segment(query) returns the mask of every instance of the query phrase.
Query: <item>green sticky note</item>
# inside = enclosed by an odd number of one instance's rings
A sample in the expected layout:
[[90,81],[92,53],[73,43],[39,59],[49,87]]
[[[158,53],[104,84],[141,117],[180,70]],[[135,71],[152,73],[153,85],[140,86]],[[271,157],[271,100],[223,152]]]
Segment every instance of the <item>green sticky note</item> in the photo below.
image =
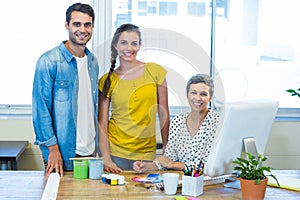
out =
[[174,196],[174,199],[177,200],[186,200],[188,199],[184,196]]

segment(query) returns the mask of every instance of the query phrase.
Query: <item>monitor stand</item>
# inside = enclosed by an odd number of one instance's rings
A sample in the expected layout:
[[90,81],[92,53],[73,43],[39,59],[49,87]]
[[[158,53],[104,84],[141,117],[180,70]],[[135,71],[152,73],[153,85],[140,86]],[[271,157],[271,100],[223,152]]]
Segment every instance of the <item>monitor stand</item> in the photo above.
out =
[[[242,147],[241,156],[243,158],[248,159],[245,152],[247,152],[251,154],[257,158],[258,156],[258,154],[254,138],[252,137],[246,137],[248,138],[243,138],[243,143]],[[238,180],[234,180],[236,181],[229,182],[224,184],[224,187],[227,187],[236,189],[240,189],[240,181]]]
[[251,154],[257,158],[258,156],[258,154],[254,138],[252,137],[246,137],[248,138],[243,138],[243,142],[241,156],[242,157],[247,159],[245,152],[247,152]]

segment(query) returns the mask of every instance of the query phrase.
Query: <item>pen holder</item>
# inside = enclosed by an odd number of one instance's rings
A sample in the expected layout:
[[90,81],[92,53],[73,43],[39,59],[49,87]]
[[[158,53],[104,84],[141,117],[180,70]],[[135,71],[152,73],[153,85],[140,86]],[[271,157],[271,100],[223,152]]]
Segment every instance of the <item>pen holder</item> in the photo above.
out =
[[182,178],[182,195],[193,196],[195,197],[200,195],[203,194],[203,175],[199,176],[200,177],[195,177],[183,175]]

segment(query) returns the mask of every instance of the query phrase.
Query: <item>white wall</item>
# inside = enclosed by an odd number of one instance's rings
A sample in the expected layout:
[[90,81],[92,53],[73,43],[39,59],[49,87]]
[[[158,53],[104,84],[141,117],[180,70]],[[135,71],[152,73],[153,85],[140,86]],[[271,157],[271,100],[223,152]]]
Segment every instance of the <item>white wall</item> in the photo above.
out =
[[[300,122],[275,122],[273,126],[269,141],[266,150],[265,155],[268,157],[267,164],[271,166],[276,169],[296,169],[300,170],[300,152],[298,149],[300,138],[299,129],[300,131]],[[19,160],[19,166],[18,166],[20,170],[44,170],[41,154],[37,146],[33,144],[35,137],[33,130],[32,123],[31,119],[0,119],[0,140],[25,140],[29,141],[29,144],[25,151]]]
[[31,119],[0,119],[0,139],[1,141],[12,140],[25,140],[29,142],[29,144],[26,149],[22,155],[19,159],[18,165],[18,169],[23,170],[43,170],[44,168],[40,150],[39,150],[38,146],[34,145],[35,136],[34,133]]
[[264,154],[268,157],[267,164],[271,166],[276,169],[300,169],[300,153],[299,148],[300,134],[299,129],[300,131],[300,122],[275,122],[273,126],[269,140]]

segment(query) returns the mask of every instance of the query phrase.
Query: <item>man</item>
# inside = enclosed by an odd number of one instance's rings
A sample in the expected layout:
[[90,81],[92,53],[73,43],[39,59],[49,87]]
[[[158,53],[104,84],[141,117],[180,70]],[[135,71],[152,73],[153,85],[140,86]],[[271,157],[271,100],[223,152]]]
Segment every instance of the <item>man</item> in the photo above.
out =
[[69,33],[69,40],[63,41],[60,45],[41,55],[36,65],[33,87],[32,98],[32,113],[34,130],[36,135],[36,139],[35,144],[39,145],[44,159],[46,172],[47,175],[54,171],[63,176],[63,170],[73,170],[73,163],[69,158],[84,156],[92,156],[99,152],[97,142],[98,132],[97,119],[98,112],[97,108],[98,96],[98,89],[97,91],[99,67],[97,59],[86,47],[87,42],[91,39],[94,26],[95,15],[92,7],[86,4],[77,3],[72,5],[67,9],[65,26]]

